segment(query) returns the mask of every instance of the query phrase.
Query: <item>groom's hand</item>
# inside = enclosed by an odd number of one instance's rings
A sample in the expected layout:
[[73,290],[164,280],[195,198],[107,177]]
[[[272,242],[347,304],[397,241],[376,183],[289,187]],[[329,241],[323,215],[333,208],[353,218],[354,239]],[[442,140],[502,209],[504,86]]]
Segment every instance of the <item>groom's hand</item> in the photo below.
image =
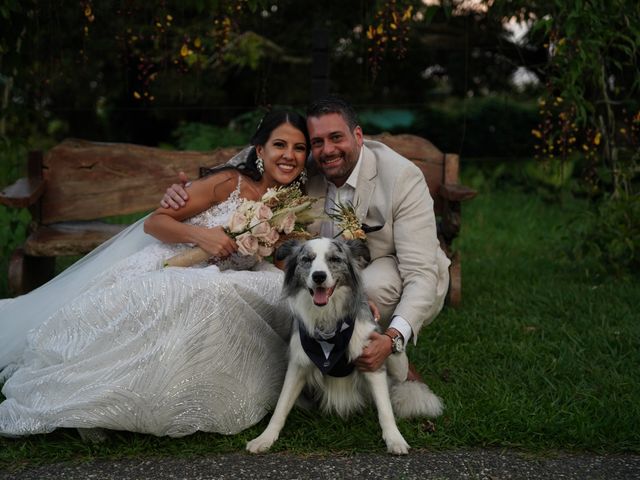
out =
[[361,371],[370,372],[378,370],[383,364],[386,359],[392,352],[391,341],[390,337],[376,332],[372,332],[369,338],[369,343],[363,350],[362,354],[355,362],[356,367]]
[[184,206],[189,198],[189,196],[185,189],[190,183],[186,174],[181,171],[178,175],[180,183],[171,185],[166,191],[160,202],[161,207],[166,208],[170,208],[177,210]]

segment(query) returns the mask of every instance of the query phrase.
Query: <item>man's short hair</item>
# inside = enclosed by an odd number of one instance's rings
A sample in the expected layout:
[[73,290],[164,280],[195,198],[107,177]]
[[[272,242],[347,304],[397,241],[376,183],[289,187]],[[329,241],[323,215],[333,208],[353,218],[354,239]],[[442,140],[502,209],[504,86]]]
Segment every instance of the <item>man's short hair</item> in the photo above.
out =
[[353,131],[359,124],[356,112],[348,102],[339,96],[329,95],[320,98],[312,102],[307,109],[306,114],[307,117],[317,117],[328,114],[335,113],[339,114],[342,116],[350,130]]

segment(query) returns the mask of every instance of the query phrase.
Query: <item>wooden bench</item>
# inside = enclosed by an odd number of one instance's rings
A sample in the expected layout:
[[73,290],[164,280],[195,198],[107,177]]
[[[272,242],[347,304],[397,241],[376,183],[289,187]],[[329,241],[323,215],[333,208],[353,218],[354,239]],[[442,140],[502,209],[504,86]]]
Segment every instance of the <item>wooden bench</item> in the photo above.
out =
[[[31,152],[27,164],[27,176],[0,191],[0,204],[12,207],[29,208],[32,218],[26,242],[14,251],[9,262],[9,287],[12,294],[19,295],[27,292],[47,281],[55,274],[55,257],[85,254],[127,226],[103,221],[108,217],[154,210],[166,188],[177,180],[177,172],[182,170],[191,178],[197,178],[202,166],[215,166],[225,163],[240,148],[223,148],[208,152],[171,151],[131,144],[101,143],[70,139],[45,152]],[[460,301],[460,256],[451,252],[451,243],[460,230],[460,201],[474,196],[475,192],[458,184],[458,156],[441,152],[425,139],[410,135],[384,135],[375,137],[417,164],[425,175],[435,201],[436,214],[439,219],[439,236],[444,249],[452,259],[451,275],[450,304],[457,305]]]

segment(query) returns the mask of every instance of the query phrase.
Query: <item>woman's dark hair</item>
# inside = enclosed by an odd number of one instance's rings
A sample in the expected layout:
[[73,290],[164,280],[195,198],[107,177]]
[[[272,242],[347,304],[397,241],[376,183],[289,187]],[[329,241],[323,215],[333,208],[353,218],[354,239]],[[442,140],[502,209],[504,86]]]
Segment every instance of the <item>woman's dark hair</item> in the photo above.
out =
[[287,123],[291,125],[303,133],[308,152],[310,148],[310,141],[305,118],[295,111],[278,110],[267,113],[261,120],[255,132],[249,141],[253,147],[244,162],[235,166],[226,165],[219,167],[201,170],[201,176],[207,175],[231,168],[235,169],[254,180],[259,181],[263,175],[258,170],[256,166],[257,155],[255,147],[259,145],[265,145],[273,131],[280,126]]

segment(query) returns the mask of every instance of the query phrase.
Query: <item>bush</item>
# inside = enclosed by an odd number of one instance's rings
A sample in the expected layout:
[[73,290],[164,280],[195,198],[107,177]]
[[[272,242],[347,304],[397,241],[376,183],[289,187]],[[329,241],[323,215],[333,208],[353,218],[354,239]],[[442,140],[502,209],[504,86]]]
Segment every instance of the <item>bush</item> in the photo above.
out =
[[585,211],[574,220],[570,226],[567,241],[573,243],[567,245],[566,249],[570,257],[583,262],[588,269],[599,275],[612,274],[618,276],[633,274],[638,275],[640,270],[640,195],[618,198],[613,198],[599,202],[593,209]]
[[[16,247],[23,242],[26,237],[26,232],[30,219],[29,210],[10,208],[0,206],[0,299],[8,296],[7,276],[6,274],[11,254]],[[12,141],[3,136],[0,140],[0,188],[3,188],[17,180],[24,173],[27,150],[24,144],[18,141]]]
[[240,146],[247,145],[266,112],[261,109],[256,109],[244,113],[233,118],[226,127],[215,126],[210,124],[206,124],[194,122],[184,122],[172,132],[171,136],[175,141],[176,148],[180,150],[191,150],[202,151],[211,150],[220,147]]
[[175,138],[176,147],[180,150],[186,150],[205,151],[214,149],[218,147],[237,146],[246,144],[248,140],[245,133],[227,128],[199,123],[183,123],[172,133],[172,137]]
[[442,151],[458,152],[465,157],[529,157],[533,155],[535,141],[530,131],[538,125],[539,117],[536,104],[532,102],[524,102],[504,97],[485,97],[476,99],[457,100],[443,104],[430,106],[419,113],[416,122],[412,128],[413,132],[430,140]]

